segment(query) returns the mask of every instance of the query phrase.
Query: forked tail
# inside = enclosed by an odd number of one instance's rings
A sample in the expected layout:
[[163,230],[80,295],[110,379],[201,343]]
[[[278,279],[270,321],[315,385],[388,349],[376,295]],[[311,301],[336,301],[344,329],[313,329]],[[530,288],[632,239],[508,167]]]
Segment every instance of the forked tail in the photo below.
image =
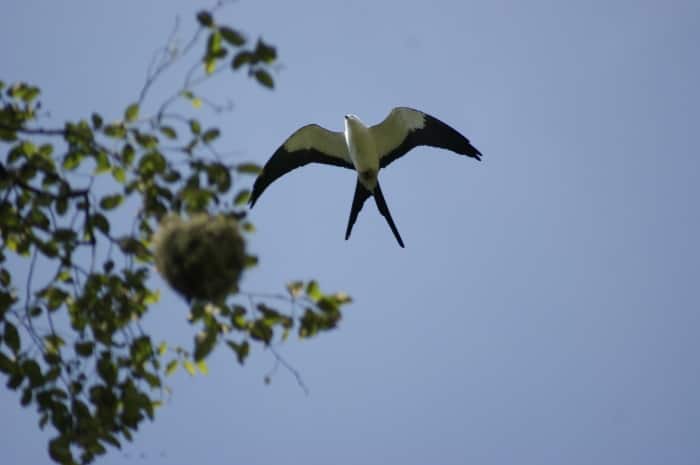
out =
[[374,196],[377,207],[380,213],[384,216],[399,244],[403,248],[404,244],[396,226],[393,220],[381,190],[379,183],[377,183],[374,193],[372,193],[364,187],[358,178],[355,191],[349,219],[346,231],[345,240],[349,239],[353,227],[357,219],[359,213],[365,202],[370,196]]
[[349,219],[346,231],[345,239],[348,240],[350,236],[353,227],[357,219],[359,213],[363,206],[365,202],[372,194],[363,186],[358,177],[355,191],[353,200]]
[[378,181],[374,193],[374,199],[380,213],[384,216],[388,223],[400,246],[404,249],[404,244],[396,226],[392,218],[389,210],[383,195],[380,186]]

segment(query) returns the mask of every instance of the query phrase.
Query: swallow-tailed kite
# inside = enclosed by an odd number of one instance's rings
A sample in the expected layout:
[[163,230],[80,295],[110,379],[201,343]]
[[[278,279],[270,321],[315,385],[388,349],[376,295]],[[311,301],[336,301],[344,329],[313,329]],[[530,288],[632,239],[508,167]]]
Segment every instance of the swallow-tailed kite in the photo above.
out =
[[481,154],[468,139],[451,127],[436,118],[415,109],[398,106],[380,124],[368,127],[355,115],[345,115],[345,132],[330,131],[316,124],[309,124],[296,131],[276,151],[264,166],[254,184],[249,203],[252,208],[265,189],[274,181],[288,172],[312,162],[333,165],[356,170],[358,176],[345,238],[349,238],[352,228],[365,201],[373,195],[379,211],[387,221],[400,246],[404,244],[389,211],[378,181],[378,171],[417,146],[424,145],[446,149],[480,160]]

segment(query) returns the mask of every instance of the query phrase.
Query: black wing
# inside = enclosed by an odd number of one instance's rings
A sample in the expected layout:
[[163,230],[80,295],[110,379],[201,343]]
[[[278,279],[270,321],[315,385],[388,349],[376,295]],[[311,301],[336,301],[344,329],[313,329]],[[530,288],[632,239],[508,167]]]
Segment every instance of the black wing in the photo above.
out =
[[405,107],[400,107],[392,110],[388,117],[379,124],[371,127],[372,132],[377,143],[380,159],[380,167],[383,168],[415,147],[422,145],[442,148],[480,160],[482,155],[470,142],[466,137],[445,123],[425,113]]
[[313,162],[354,169],[347,152],[343,134],[338,132],[329,131],[317,125],[309,125],[301,128],[286,140],[277,150],[264,166],[261,172],[255,181],[249,202],[252,209],[260,196],[269,185],[283,175],[295,169]]

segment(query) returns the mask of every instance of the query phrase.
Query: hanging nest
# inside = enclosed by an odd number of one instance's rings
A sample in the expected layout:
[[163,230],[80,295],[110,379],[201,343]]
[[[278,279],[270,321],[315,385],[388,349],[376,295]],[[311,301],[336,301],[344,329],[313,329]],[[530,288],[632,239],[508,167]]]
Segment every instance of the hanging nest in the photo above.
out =
[[240,278],[246,262],[245,244],[236,219],[223,215],[198,214],[188,219],[184,219],[179,216],[170,214],[164,217],[154,238],[155,262],[157,269],[170,286],[189,301],[195,299],[215,302],[222,301],[229,294],[237,291]]

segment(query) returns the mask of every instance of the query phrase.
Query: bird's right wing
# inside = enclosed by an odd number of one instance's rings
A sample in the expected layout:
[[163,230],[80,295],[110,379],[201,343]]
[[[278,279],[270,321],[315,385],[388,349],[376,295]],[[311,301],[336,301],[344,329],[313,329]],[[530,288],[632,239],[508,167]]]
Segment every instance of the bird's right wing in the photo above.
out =
[[348,152],[343,133],[330,131],[316,124],[310,124],[299,129],[286,140],[276,151],[263,167],[262,171],[255,181],[249,203],[252,208],[263,191],[274,181],[283,175],[297,168],[313,162],[343,167],[350,169],[354,168]]
[[431,146],[445,149],[480,160],[481,154],[470,142],[467,138],[445,123],[430,115],[414,109],[405,107],[397,107],[380,123],[371,127],[370,130],[377,144],[377,148],[380,159],[380,167],[384,168],[392,162],[418,146]]

